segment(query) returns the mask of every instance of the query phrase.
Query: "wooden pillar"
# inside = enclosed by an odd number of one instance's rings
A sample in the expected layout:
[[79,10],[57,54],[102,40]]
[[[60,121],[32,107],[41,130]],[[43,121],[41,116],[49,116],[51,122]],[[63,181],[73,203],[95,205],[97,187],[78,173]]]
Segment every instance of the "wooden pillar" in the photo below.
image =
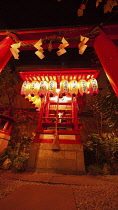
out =
[[[12,36],[13,35],[8,35],[7,37],[3,39],[0,43],[0,72],[1,72],[9,60],[11,58],[12,54],[10,50],[10,46],[15,43],[12,38]],[[17,38],[14,34],[13,36],[16,40]]]
[[77,104],[76,97],[73,97],[73,107],[74,121],[74,130],[78,130],[78,115]]
[[9,122],[10,121],[7,121],[4,126],[3,131],[7,131],[8,126]]
[[116,95],[118,98],[118,49],[112,41],[107,36],[102,30],[100,30],[100,34],[95,38],[94,47],[95,50],[98,57],[99,58],[105,72],[112,87],[113,88]]
[[[47,118],[49,117],[49,111],[50,105],[49,100],[46,107],[46,111],[45,116]],[[45,120],[48,121],[47,119]]]

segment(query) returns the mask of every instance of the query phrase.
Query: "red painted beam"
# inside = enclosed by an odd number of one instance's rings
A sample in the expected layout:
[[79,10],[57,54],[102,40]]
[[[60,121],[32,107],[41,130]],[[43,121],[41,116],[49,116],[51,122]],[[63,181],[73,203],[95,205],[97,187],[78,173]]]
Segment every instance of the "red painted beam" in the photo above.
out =
[[[37,42],[40,39],[44,39],[47,37],[53,37],[53,36],[61,39],[63,37],[68,40],[70,39],[68,48],[77,48],[79,43],[79,39],[80,35],[86,36],[89,32],[91,30],[92,26],[89,26],[85,27],[81,27],[67,28],[49,29],[38,29],[30,30],[32,29],[26,30],[14,30],[12,31],[19,35],[19,38],[23,46],[19,49],[22,50],[35,50],[35,47],[34,49],[33,44]],[[112,41],[117,45],[118,43],[118,25],[111,25],[107,26],[104,26],[104,30],[105,32]],[[90,36],[89,35],[90,39],[87,44],[89,48],[90,47],[93,47],[94,37],[95,36],[94,34]],[[8,31],[0,31],[0,41],[1,41],[5,38],[8,33]],[[57,43],[52,43],[53,45],[53,49],[57,49],[60,43],[56,42]],[[48,48],[48,42],[47,44],[43,44],[43,48],[46,49]],[[75,39],[77,40],[74,40]],[[30,46],[27,46],[28,45]]]

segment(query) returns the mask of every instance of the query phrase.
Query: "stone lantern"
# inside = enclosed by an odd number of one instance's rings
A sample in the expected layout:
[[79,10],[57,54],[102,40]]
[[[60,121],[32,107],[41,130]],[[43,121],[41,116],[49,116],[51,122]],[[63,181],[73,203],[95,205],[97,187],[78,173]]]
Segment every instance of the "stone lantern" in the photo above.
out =
[[12,127],[13,124],[16,120],[12,117],[10,116],[8,111],[0,115],[0,152],[1,152],[6,148],[7,148],[9,140],[10,140],[10,134]]

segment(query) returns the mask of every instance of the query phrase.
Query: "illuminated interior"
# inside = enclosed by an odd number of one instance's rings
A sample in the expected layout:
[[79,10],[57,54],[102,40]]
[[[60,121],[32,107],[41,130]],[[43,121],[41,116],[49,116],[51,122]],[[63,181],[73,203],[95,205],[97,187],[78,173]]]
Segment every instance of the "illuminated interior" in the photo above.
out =
[[34,141],[37,142],[47,142],[49,143],[53,141],[55,137],[61,143],[73,143],[77,144],[80,143],[79,136],[82,125],[79,124],[78,114],[84,103],[85,94],[89,94],[93,95],[98,93],[98,88],[97,79],[99,72],[98,70],[84,69],[64,69],[63,71],[58,69],[54,70],[49,70],[45,69],[43,70],[28,72],[21,72],[20,75],[24,82],[21,89],[21,94],[33,104],[39,113],[39,120],[35,138]]

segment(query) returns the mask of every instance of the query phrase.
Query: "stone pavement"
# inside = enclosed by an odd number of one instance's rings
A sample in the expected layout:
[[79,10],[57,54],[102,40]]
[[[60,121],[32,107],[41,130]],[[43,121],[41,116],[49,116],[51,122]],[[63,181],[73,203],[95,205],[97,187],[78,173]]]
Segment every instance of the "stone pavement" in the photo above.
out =
[[30,172],[18,173],[14,173],[10,171],[3,171],[2,174],[3,177],[4,175],[7,179],[22,180],[22,181],[37,182],[42,183],[55,184],[53,183],[57,184],[74,185],[94,185],[101,184],[98,182],[100,179],[101,183],[105,181],[117,181],[118,183],[118,176],[112,175],[114,176],[109,175],[105,176],[99,176],[81,175],[71,175],[55,174],[41,173],[33,172],[35,173]]
[[102,186],[103,183],[106,182],[105,186],[106,184],[107,186],[107,181],[110,180],[110,182],[118,182],[118,176],[113,176],[100,177],[102,176],[94,177],[86,175],[82,176],[67,175],[55,174],[49,174],[31,173],[27,172],[23,173],[14,173],[9,171],[3,172],[5,171],[0,171],[2,173],[0,176],[3,177],[8,180],[20,180],[23,184],[16,189],[0,200],[0,209],[3,210],[77,210],[75,195],[74,191],[72,186],[77,185],[80,189],[82,186],[86,187],[86,186],[90,187],[94,186],[96,189],[97,185],[98,187]]
[[1,210],[67,210],[74,210],[77,208],[76,207],[72,190],[70,187],[71,186],[57,186],[47,185],[25,184],[27,185],[23,185],[0,201]]

